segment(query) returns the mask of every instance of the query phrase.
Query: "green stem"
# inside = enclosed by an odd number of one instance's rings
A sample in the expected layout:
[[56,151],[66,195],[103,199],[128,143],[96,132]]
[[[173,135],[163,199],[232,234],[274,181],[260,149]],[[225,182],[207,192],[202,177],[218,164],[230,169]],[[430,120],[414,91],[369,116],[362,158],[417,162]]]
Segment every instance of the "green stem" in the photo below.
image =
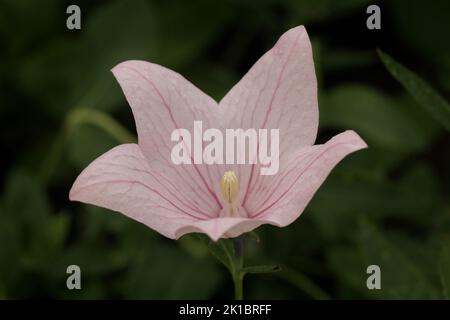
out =
[[66,122],[69,131],[70,131],[82,124],[88,124],[96,126],[102,129],[108,133],[113,137],[120,143],[126,143],[135,142],[135,137],[130,133],[119,123],[114,119],[108,115],[104,113],[92,109],[82,108],[78,108],[71,112],[68,116]]
[[282,272],[276,273],[279,277],[284,279],[304,292],[312,298],[318,300],[330,300],[331,298],[329,294],[324,291],[317,285],[305,275],[299,272],[289,268],[285,266],[282,267]]
[[234,290],[235,296],[235,300],[243,300],[243,281],[244,275],[242,272],[238,271],[233,276]]
[[235,238],[233,242],[234,246],[235,262],[235,267],[232,274],[234,286],[235,298],[237,300],[243,300],[243,279],[245,274],[246,273],[242,272],[244,251],[243,239],[239,238]]
[[234,296],[236,300],[241,300],[244,298],[243,289],[243,281],[246,274],[257,274],[270,273],[281,270],[278,265],[272,265],[248,266],[244,267],[244,237],[232,239],[223,239],[216,242],[212,242],[206,237],[204,241],[208,243],[208,247],[210,251],[229,271],[233,280],[234,290]]
[[68,114],[63,125],[50,150],[46,157],[43,161],[40,170],[40,177],[45,184],[49,179],[53,171],[56,167],[64,152],[67,140],[70,135],[79,125],[86,124],[92,125],[104,130],[121,143],[128,143],[136,141],[136,138],[123,127],[114,119],[108,115],[95,110],[82,108],[77,108]]

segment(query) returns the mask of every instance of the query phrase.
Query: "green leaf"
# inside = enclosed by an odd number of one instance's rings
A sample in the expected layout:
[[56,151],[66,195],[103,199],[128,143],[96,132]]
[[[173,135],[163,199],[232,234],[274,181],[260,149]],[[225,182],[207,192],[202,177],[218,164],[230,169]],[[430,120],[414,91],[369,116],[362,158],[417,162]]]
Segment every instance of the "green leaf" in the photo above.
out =
[[450,299],[450,238],[447,238],[443,243],[442,249],[439,262],[439,271],[442,285],[443,289],[443,294],[445,298],[446,299]]
[[416,74],[399,63],[387,54],[378,49],[378,53],[382,62],[386,68],[396,80],[400,82],[403,86],[424,109],[427,110],[434,119],[439,122],[448,130],[450,130],[450,105],[427,83]]
[[276,272],[281,270],[281,267],[277,265],[262,265],[258,266],[252,266],[244,267],[240,270],[243,272],[249,274],[258,274],[271,273]]

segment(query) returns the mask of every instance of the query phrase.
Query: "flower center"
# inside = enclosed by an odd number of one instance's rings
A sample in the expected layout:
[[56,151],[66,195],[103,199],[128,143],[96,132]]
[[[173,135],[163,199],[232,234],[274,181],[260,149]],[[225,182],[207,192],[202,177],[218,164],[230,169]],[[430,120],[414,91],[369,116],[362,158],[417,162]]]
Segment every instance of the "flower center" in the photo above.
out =
[[239,191],[239,186],[238,179],[234,171],[226,171],[222,177],[220,183],[222,195],[227,205],[224,212],[228,211],[230,216],[234,216],[238,211],[235,204],[235,199],[236,201]]

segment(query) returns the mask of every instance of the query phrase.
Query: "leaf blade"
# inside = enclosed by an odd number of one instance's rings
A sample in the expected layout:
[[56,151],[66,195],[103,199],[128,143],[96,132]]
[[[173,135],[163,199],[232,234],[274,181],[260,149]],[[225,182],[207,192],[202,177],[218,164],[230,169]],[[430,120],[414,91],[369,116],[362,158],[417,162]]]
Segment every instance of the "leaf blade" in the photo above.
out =
[[260,274],[271,273],[276,272],[281,270],[281,267],[277,265],[259,265],[255,266],[250,266],[244,267],[240,270],[243,272],[247,274]]
[[378,49],[377,52],[383,64],[389,72],[408,92],[434,119],[443,125],[446,129],[450,131],[450,106],[447,101],[434,90],[431,86],[412,71],[402,65],[390,56],[382,51]]

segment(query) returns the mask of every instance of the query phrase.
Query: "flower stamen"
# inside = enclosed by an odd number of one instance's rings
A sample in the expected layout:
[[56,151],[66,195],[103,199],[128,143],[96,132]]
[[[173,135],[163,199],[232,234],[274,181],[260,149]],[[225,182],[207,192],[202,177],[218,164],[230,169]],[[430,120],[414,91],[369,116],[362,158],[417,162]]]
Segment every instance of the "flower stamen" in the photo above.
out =
[[238,179],[234,171],[226,171],[222,177],[220,183],[223,198],[227,202],[230,216],[232,216],[237,213],[237,209],[234,203],[238,195],[239,191],[239,184]]

